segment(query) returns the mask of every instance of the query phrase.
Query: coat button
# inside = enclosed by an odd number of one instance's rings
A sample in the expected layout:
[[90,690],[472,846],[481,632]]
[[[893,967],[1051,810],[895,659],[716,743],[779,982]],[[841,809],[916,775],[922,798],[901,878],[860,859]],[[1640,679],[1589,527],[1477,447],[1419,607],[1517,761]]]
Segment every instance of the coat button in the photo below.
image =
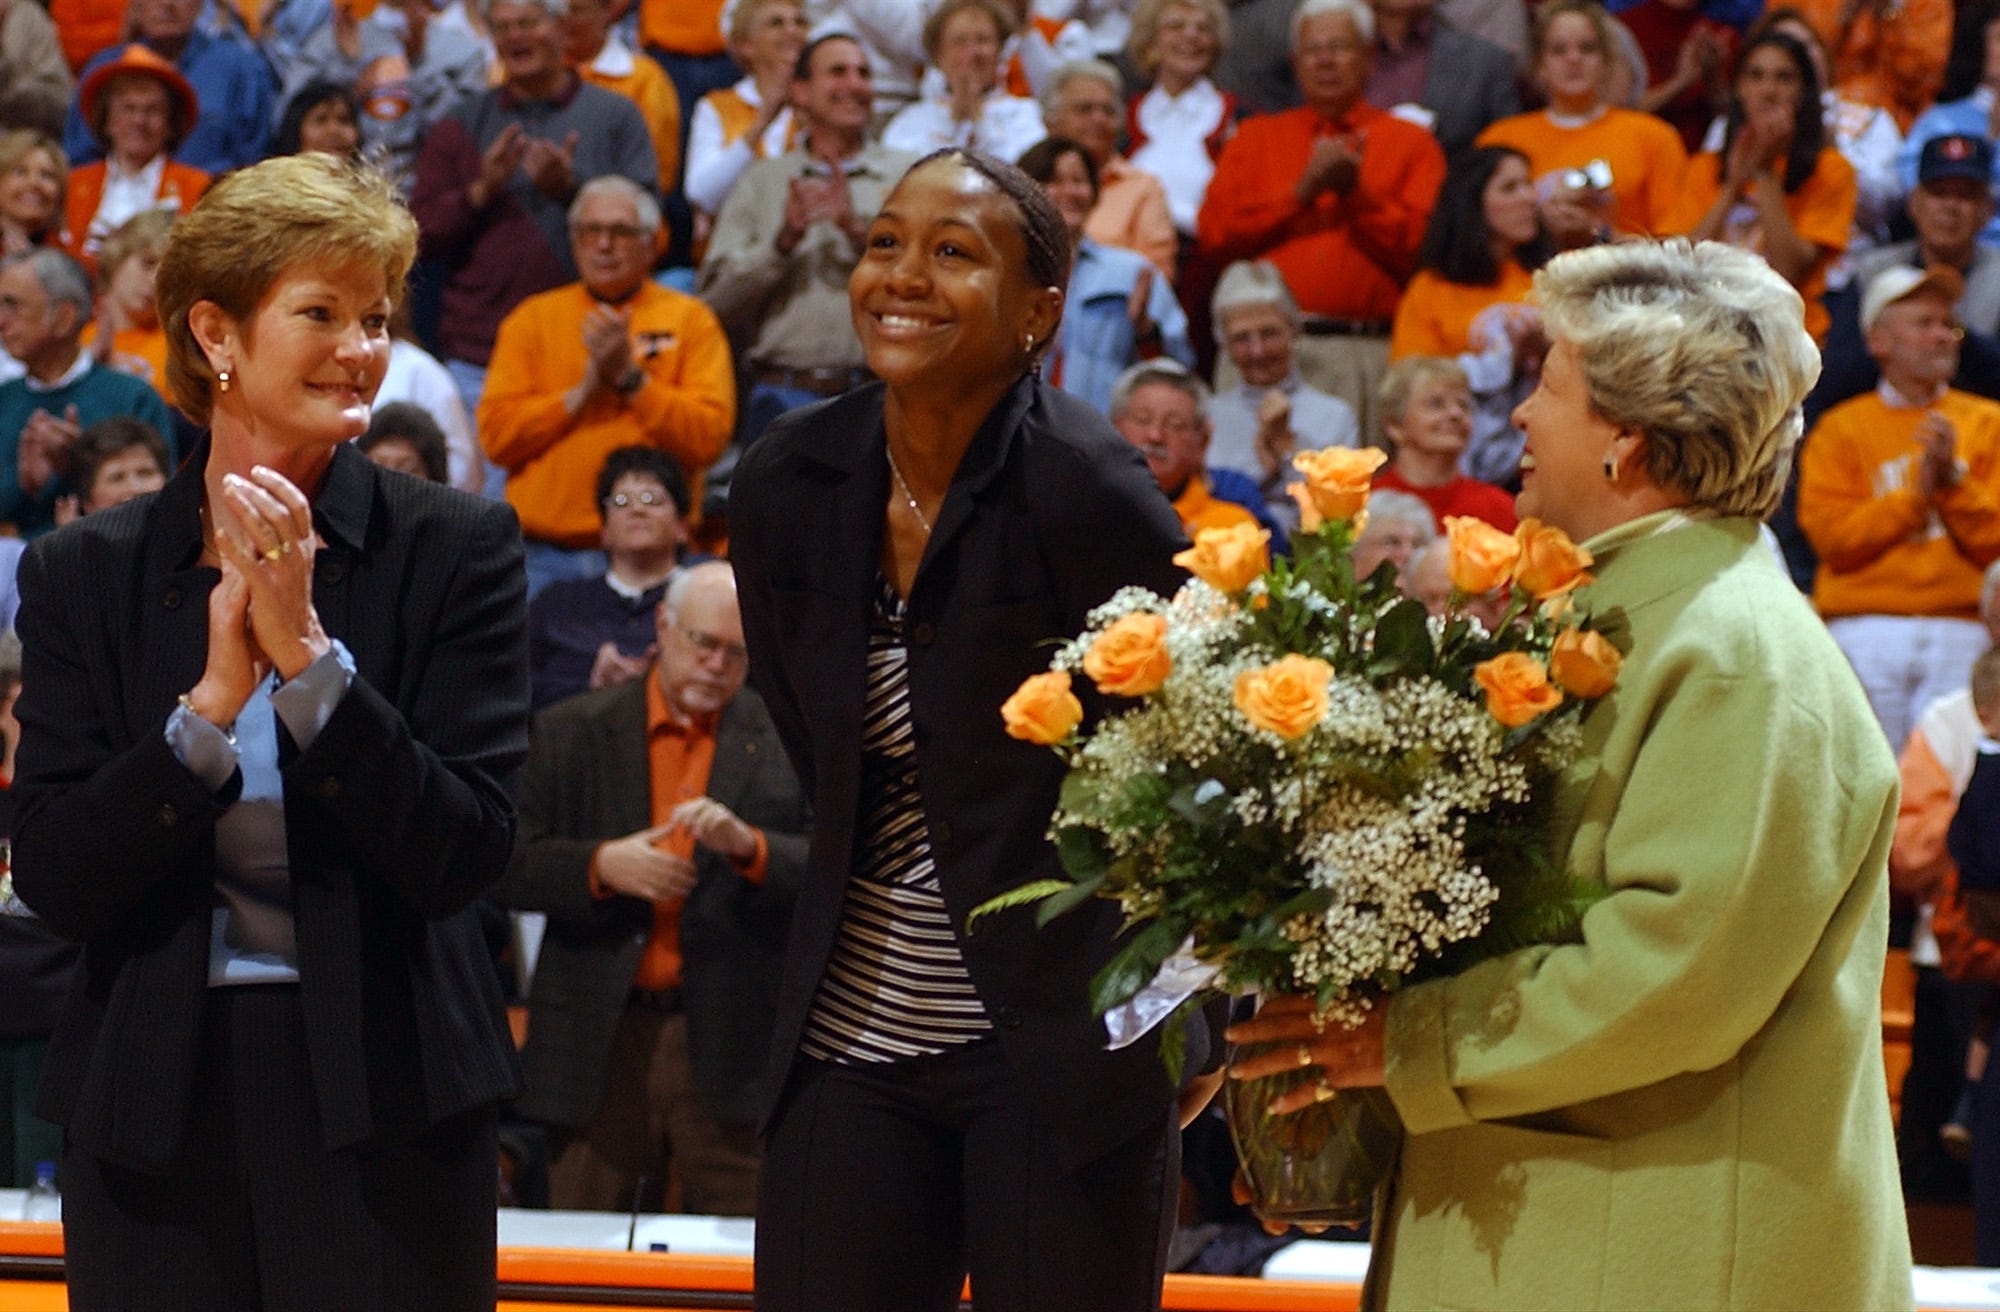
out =
[[163,803],[159,808],[156,814],[159,822],[164,828],[171,828],[177,825],[179,817],[176,807],[170,803]]
[[169,610],[178,609],[182,603],[183,597],[182,590],[177,586],[171,586],[166,589],[163,595],[163,603],[165,608]]
[[336,798],[341,794],[342,788],[339,779],[334,777],[328,777],[321,780],[318,786],[319,795],[323,798],[330,800]]
[[917,645],[926,647],[934,643],[936,637],[935,626],[927,621],[920,621],[912,628],[910,636],[912,641]]
[[339,560],[321,557],[319,567],[317,571],[321,581],[330,584],[336,584],[342,581],[345,572],[343,563]]

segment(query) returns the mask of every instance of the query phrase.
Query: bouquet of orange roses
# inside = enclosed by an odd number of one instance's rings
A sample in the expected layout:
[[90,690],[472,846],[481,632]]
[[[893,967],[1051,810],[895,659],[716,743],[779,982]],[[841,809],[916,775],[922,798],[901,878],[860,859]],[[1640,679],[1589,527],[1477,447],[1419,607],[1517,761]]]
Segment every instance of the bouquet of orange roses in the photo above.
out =
[[[1452,598],[1441,617],[1399,592],[1391,566],[1356,579],[1349,559],[1381,451],[1330,449],[1296,456],[1301,525],[1290,561],[1270,559],[1267,532],[1250,526],[1206,531],[1176,560],[1195,576],[1171,599],[1132,587],[1115,594],[1001,709],[1011,734],[1058,750],[1070,765],[1050,831],[1070,880],[1043,880],[996,898],[975,915],[1038,901],[1043,922],[1092,896],[1118,899],[1133,930],[1093,984],[1100,1015],[1130,1004],[1177,954],[1200,965],[1210,989],[1312,994],[1326,1016],[1355,1022],[1382,992],[1566,930],[1590,898],[1555,871],[1542,843],[1542,814],[1555,778],[1578,750],[1577,709],[1613,688],[1620,654],[1573,611],[1569,594],[1589,578],[1590,557],[1558,530],[1528,519],[1511,535],[1471,518],[1447,519]],[[1086,736],[1071,681],[1080,676],[1119,701]],[[1491,632],[1467,611],[1467,601],[1508,589],[1511,599]],[[1184,1020],[1199,999],[1190,993],[1171,1019]]]
[[[1570,594],[1589,579],[1590,557],[1558,530],[1527,519],[1510,535],[1474,519],[1447,518],[1452,597],[1439,617],[1399,592],[1392,565],[1356,579],[1350,557],[1381,451],[1332,449],[1295,456],[1301,525],[1290,561],[1270,559],[1267,532],[1250,526],[1206,531],[1177,559],[1194,577],[1171,599],[1134,587],[1118,592],[1001,708],[1010,734],[1058,750],[1070,765],[1049,830],[1069,880],[1039,880],[988,902],[974,916],[1037,902],[1042,923],[1093,896],[1119,900],[1129,931],[1093,984],[1093,1005],[1120,1043],[1164,1019],[1163,1052],[1177,1070],[1183,1025],[1208,992],[1311,994],[1324,1018],[1354,1024],[1386,991],[1570,931],[1595,894],[1572,886],[1545,848],[1545,813],[1556,778],[1579,750],[1578,709],[1613,689],[1620,653],[1575,613]],[[1116,701],[1086,735],[1072,682],[1080,676]],[[1508,600],[1492,631],[1467,611],[1467,602],[1507,590]]]

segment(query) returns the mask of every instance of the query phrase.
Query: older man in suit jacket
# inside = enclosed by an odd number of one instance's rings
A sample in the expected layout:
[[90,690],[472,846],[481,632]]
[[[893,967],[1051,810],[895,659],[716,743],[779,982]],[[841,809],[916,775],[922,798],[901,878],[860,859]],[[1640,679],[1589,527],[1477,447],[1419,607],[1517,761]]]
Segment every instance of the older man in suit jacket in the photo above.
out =
[[755,1129],[769,1098],[764,1073],[791,908],[805,858],[806,804],[761,699],[742,688],[748,664],[730,566],[710,561],[677,574],[658,611],[658,657],[647,678],[557,703],[538,716],[532,732],[517,847],[501,889],[504,901],[550,916],[530,996],[529,1035],[523,1054],[529,1088],[516,1110],[554,1128],[551,1204],[600,1210],[663,1206],[665,1164],[673,1161],[686,1211],[749,1216],[754,1210],[758,1155]]
[[1489,123],[1521,111],[1512,57],[1500,46],[1455,28],[1435,15],[1435,0],[1369,0],[1376,19],[1374,59],[1364,98],[1377,108],[1425,122],[1448,155],[1468,147]]

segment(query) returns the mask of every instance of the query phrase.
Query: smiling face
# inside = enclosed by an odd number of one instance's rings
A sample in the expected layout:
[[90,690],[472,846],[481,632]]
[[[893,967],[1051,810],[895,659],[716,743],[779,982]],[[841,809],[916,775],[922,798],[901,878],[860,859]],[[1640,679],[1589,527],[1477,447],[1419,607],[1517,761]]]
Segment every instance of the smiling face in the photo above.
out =
[[319,151],[343,157],[353,156],[358,150],[360,143],[359,129],[349,105],[343,97],[335,96],[321,102],[306,112],[300,123],[300,150]]
[[969,85],[988,90],[997,85],[1002,38],[999,26],[993,14],[982,6],[972,6],[952,14],[939,30],[936,63],[950,86]]
[[1545,360],[1539,385],[1531,396],[1513,411],[1512,422],[1525,436],[1517,510],[1522,517],[1533,516],[1561,528],[1578,542],[1616,524],[1608,511],[1604,463],[1621,431],[1592,407],[1578,349],[1566,339],[1556,339]]
[[1095,76],[1078,74],[1070,77],[1062,86],[1055,109],[1048,117],[1046,124],[1049,134],[1074,140],[1090,153],[1094,162],[1102,167],[1115,153],[1122,122],[1123,111],[1119,99],[1110,86]]
[[238,324],[221,315],[215,321],[216,350],[209,354],[214,365],[232,370],[234,387],[216,398],[216,418],[228,415],[260,439],[290,450],[328,448],[358,436],[367,429],[372,401],[388,367],[391,344],[388,327],[391,307],[382,268],[364,261],[326,267],[300,263],[278,276],[246,323]]
[[58,162],[44,149],[30,149],[24,153],[0,175],[0,219],[29,233],[42,233],[57,223],[64,191],[63,172]]
[[1462,453],[1470,437],[1474,404],[1469,388],[1446,377],[1436,377],[1421,382],[1412,390],[1401,415],[1384,419],[1384,428],[1399,452],[1405,449],[1428,456],[1455,459]]
[[808,131],[864,134],[872,118],[874,93],[871,68],[862,47],[851,39],[837,37],[824,40],[814,48],[806,78],[793,80],[792,104],[805,121]]
[[1580,113],[1595,107],[1603,96],[1609,69],[1608,54],[1604,49],[1595,24],[1581,14],[1565,13],[1557,15],[1547,28],[1537,62],[1537,72],[1554,106],[1567,112]]
[[948,157],[911,170],[896,187],[870,225],[863,254],[849,281],[851,315],[871,370],[893,387],[937,386],[958,393],[1010,384],[1026,365],[1025,337],[1045,342],[1061,316],[1062,290],[1030,284],[1021,213],[1011,199],[976,170]]
[[1201,77],[1207,76],[1219,56],[1220,46],[1212,17],[1197,5],[1169,3],[1162,10],[1157,31],[1149,51],[1158,66],[1157,79],[1173,91],[1183,90]]
[[1271,387],[1283,382],[1292,372],[1297,331],[1278,307],[1265,304],[1242,305],[1224,312],[1222,324],[1224,349],[1246,384],[1253,387]]
[[1042,185],[1067,225],[1072,242],[1079,239],[1097,198],[1088,169],[1080,155],[1074,151],[1066,151],[1054,161],[1051,178]]
[[539,5],[511,0],[499,0],[490,7],[488,26],[508,85],[527,98],[544,98],[561,85],[566,68],[564,61],[564,31],[560,20]]
[[143,75],[128,75],[114,79],[105,94],[105,130],[110,152],[128,171],[140,168],[165,151],[172,124],[171,98],[167,87],[154,78]]
[[1494,244],[1508,255],[1533,241],[1539,233],[1539,213],[1536,193],[1527,162],[1518,156],[1508,155],[1498,164],[1483,190],[1481,200],[1483,217]]
[[751,16],[745,39],[731,51],[740,65],[750,72],[767,76],[789,76],[807,40],[809,25],[802,8],[792,0],[765,0]]
[[1796,119],[1804,84],[1799,67],[1784,51],[1774,44],[1760,44],[1751,50],[1739,66],[1735,83],[1735,92],[1746,118],[1789,131]]

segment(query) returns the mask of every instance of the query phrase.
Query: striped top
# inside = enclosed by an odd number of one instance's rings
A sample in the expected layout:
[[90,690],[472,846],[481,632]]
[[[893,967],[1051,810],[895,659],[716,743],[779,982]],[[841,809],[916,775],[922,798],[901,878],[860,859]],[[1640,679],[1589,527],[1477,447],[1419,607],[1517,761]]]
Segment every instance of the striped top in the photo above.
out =
[[946,1051],[986,1037],[992,1026],[967,971],[937,879],[918,782],[909,706],[903,599],[881,578],[870,622],[859,813],[859,841],[834,950],[806,1023],[801,1050],[810,1057],[844,1063],[896,1061]]

